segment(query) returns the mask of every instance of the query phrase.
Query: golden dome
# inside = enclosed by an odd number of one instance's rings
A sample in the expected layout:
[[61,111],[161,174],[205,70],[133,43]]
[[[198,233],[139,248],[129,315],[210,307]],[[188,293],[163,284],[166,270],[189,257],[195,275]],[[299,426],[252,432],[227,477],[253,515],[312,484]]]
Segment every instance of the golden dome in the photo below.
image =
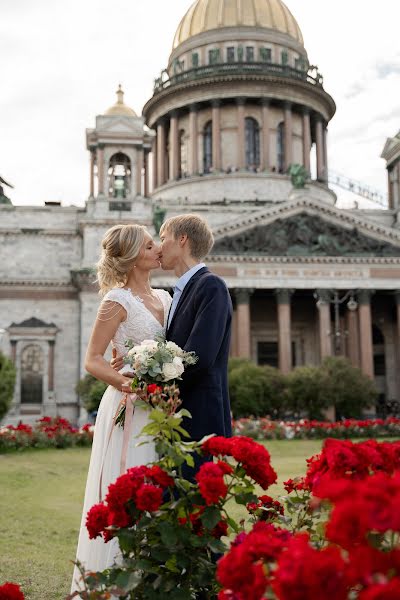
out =
[[104,115],[109,116],[124,116],[135,117],[137,116],[134,110],[126,105],[124,103],[123,96],[124,98],[124,93],[120,84],[116,93],[117,95],[117,101],[115,104],[105,111]]
[[179,24],[173,43],[173,49],[177,48],[181,43],[196,35],[209,30],[231,27],[261,27],[280,31],[290,36],[303,45],[303,38],[300,28],[292,14],[281,0],[196,0],[189,9]]

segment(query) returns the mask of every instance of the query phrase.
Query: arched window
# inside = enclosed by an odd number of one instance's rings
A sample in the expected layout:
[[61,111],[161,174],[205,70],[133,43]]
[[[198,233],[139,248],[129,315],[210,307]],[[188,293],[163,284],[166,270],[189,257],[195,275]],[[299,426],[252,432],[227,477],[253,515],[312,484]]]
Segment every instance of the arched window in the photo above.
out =
[[245,120],[246,158],[246,167],[249,169],[255,169],[259,167],[260,163],[260,135],[259,126],[256,120],[248,116]]
[[41,404],[43,399],[43,387],[44,365],[43,351],[39,345],[33,344],[25,347],[22,352],[21,357],[21,403],[28,404]]
[[210,121],[206,123],[203,132],[203,169],[204,173],[209,173],[212,169],[212,163],[213,159],[212,154],[212,122]]
[[108,169],[109,191],[109,196],[119,199],[123,199],[129,196],[130,190],[131,168],[131,163],[129,157],[123,153],[119,152],[111,156]]
[[282,122],[278,124],[277,133],[277,156],[278,172],[283,174],[285,166],[285,150],[284,137],[285,139],[284,123]]

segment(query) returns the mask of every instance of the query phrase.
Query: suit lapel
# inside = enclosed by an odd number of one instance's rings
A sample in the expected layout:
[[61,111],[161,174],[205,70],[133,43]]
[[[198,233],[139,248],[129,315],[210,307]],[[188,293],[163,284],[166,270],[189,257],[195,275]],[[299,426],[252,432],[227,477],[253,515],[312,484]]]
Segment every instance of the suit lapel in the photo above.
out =
[[182,304],[189,292],[189,291],[194,284],[201,276],[209,271],[208,267],[204,267],[196,272],[191,278],[186,285],[180,297],[174,313],[170,324],[167,329],[167,334],[171,329],[180,308]]

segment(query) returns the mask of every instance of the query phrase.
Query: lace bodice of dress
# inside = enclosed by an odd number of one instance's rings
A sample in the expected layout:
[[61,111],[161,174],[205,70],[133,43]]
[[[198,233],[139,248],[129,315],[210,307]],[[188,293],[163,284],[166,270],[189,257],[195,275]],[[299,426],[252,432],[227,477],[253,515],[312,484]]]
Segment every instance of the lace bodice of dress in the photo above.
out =
[[107,293],[104,297],[103,302],[112,301],[121,305],[127,311],[127,318],[119,326],[112,341],[112,345],[116,348],[118,355],[125,355],[127,350],[125,346],[125,340],[132,340],[135,344],[139,344],[146,339],[153,339],[158,336],[165,335],[166,325],[169,310],[172,299],[168,292],[160,289],[153,290],[158,294],[164,308],[164,322],[163,326],[145,305],[142,299],[132,294],[131,290],[122,288],[114,288]]

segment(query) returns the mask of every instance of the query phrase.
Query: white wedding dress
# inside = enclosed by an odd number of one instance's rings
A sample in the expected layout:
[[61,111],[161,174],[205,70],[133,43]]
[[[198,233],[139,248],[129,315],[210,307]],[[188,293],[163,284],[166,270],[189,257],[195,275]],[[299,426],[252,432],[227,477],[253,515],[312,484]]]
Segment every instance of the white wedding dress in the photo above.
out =
[[[120,462],[122,449],[123,429],[118,426],[113,428],[110,439],[111,425],[123,394],[109,385],[103,396],[97,415],[90,462],[89,467],[76,557],[84,566],[87,571],[102,571],[116,562],[119,553],[118,540],[114,539],[105,544],[101,537],[90,541],[85,524],[87,513],[92,506],[100,501],[99,490],[101,471],[103,466],[101,500],[105,497],[109,485],[117,479],[120,474]],[[129,339],[138,344],[147,339],[152,339],[165,334],[166,323],[172,298],[165,290],[155,290],[164,307],[164,321],[163,326],[146,307],[140,298],[133,295],[131,291],[123,288],[115,288],[106,294],[103,301],[112,301],[121,305],[127,311],[127,318],[119,327],[111,343],[119,355],[126,354],[125,341]],[[156,460],[155,446],[152,442],[137,446],[144,439],[137,437],[148,421],[148,411],[136,407],[133,418],[133,432],[127,451],[126,468],[148,464]],[[72,584],[71,593],[82,588],[79,582],[81,575],[75,566]],[[127,365],[121,371],[128,370]]]

